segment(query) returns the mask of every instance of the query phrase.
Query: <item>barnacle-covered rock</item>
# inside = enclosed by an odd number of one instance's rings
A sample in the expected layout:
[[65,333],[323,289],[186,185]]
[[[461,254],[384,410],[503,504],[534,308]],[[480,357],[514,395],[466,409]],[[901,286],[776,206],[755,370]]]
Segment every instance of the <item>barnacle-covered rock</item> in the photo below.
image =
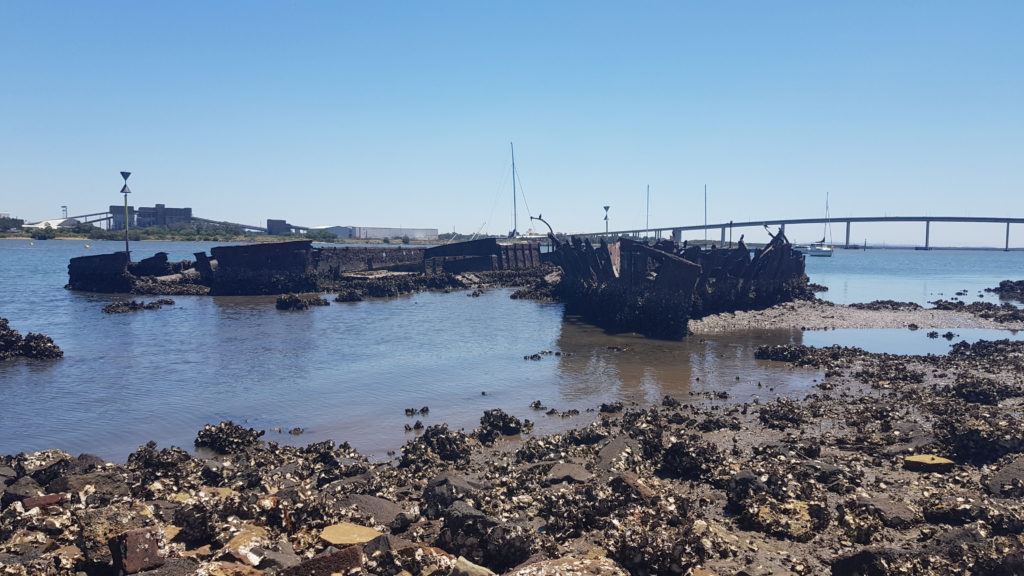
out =
[[780,398],[772,402],[761,406],[759,413],[759,417],[762,424],[767,427],[782,430],[793,427],[798,427],[806,423],[808,420],[804,407],[794,400],[787,398]]
[[278,297],[275,306],[278,310],[306,310],[315,306],[328,306],[330,302],[318,294],[287,294]]
[[660,471],[662,475],[686,480],[713,481],[723,473],[722,466],[724,455],[714,444],[703,440],[696,434],[687,434],[669,446],[663,455]]
[[63,351],[55,344],[51,338],[42,334],[30,333],[23,338],[17,330],[11,329],[7,318],[0,318],[0,361],[22,356],[34,359],[55,359],[63,356]]
[[472,434],[484,445],[492,445],[499,436],[512,436],[530,432],[534,424],[529,420],[522,421],[510,415],[499,409],[485,411],[480,421],[480,427]]
[[466,434],[449,430],[446,424],[428,426],[423,434],[406,444],[399,464],[400,468],[408,468],[417,472],[425,470],[442,462],[446,463],[463,464],[468,463],[471,452],[469,438]]
[[197,448],[207,448],[221,454],[230,454],[240,452],[259,445],[259,438],[265,434],[264,430],[247,429],[228,420],[216,426],[207,425],[198,434],[194,443]]

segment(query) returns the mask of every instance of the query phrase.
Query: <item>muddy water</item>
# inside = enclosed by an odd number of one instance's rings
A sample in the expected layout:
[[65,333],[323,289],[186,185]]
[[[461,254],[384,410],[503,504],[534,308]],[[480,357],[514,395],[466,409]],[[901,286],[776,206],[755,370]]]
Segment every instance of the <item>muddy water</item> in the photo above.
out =
[[[611,336],[565,315],[561,306],[511,300],[507,290],[494,290],[474,299],[466,293],[422,294],[390,301],[337,304],[302,312],[277,312],[272,298],[174,297],[176,304],[159,310],[109,316],[100,310],[112,297],[64,291],[67,261],[73,256],[118,250],[117,242],[37,242],[0,240],[0,313],[17,331],[47,333],[66,351],[64,359],[54,362],[13,361],[0,364],[0,455],[55,447],[121,461],[147,440],[188,449],[203,424],[230,420],[268,431],[267,439],[300,445],[324,439],[347,441],[366,453],[384,458],[411,437],[403,428],[419,419],[428,425],[442,422],[472,430],[484,409],[497,408],[536,422],[538,433],[589,423],[596,415],[589,411],[604,402],[651,403],[668,394],[682,399],[712,391],[727,391],[733,401],[803,393],[822,375],[816,371],[783,368],[752,358],[757,344],[802,343],[812,338],[816,344],[844,343],[840,331],[809,333],[774,331],[716,335],[714,339],[662,342],[631,336]],[[996,255],[988,269],[972,271],[969,287],[960,276],[943,283],[941,260],[888,284],[908,293],[927,294],[996,285],[1007,269],[1024,270],[1024,254]],[[872,267],[841,252],[827,262],[808,262],[812,281],[844,287],[829,294],[856,301],[900,296],[873,287],[887,284],[863,271]],[[151,242],[133,246],[137,259],[164,250],[176,261],[213,244]],[[534,400],[559,411],[580,410],[580,415],[564,419],[529,408]],[[430,406],[429,415],[407,418],[404,409]],[[860,255],[886,262],[889,250]],[[872,338],[882,344],[894,338],[880,333]],[[539,361],[523,358],[550,349]],[[301,436],[287,433],[301,427]]]

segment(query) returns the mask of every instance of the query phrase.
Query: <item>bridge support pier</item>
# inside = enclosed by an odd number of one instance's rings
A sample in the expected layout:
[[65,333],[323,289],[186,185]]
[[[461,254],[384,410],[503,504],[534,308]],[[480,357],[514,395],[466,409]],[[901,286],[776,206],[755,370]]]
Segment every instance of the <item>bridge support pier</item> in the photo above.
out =
[[681,236],[682,234],[682,230],[678,228],[674,228],[672,231],[672,241],[679,244],[682,240]]
[[925,242],[924,249],[927,250],[929,249],[930,235],[930,221],[926,221],[926,229]]
[[720,247],[725,247],[726,235],[726,228],[724,225],[721,229],[721,234]]
[[847,220],[846,225],[845,243],[844,247],[846,248],[850,248],[850,240],[851,222]]
[[1009,243],[1010,227],[1010,223],[1008,220],[1006,223],[1005,243],[1004,247],[1004,251],[1009,251]]

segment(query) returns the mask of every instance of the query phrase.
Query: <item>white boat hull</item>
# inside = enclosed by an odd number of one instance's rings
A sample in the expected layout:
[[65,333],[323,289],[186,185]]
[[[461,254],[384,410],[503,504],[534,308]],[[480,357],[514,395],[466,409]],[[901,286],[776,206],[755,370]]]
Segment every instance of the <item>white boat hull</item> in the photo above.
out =
[[832,257],[834,252],[834,247],[832,246],[821,244],[811,244],[813,245],[797,246],[796,249],[807,256],[820,257]]

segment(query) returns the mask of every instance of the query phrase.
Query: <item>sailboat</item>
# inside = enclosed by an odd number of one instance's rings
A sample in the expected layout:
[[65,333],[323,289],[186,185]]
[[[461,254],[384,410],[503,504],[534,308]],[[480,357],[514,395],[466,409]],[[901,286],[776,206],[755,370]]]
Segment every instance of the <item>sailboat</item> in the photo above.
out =
[[[543,239],[547,237],[542,234],[535,233],[531,226],[524,234],[518,230],[518,208],[517,199],[518,195],[522,194],[524,198],[524,205],[526,202],[526,198],[522,190],[520,181],[520,191],[516,188],[518,177],[516,169],[514,151],[514,145],[510,141],[510,147],[512,163],[512,185],[513,207],[513,224],[512,229],[508,234],[506,240]],[[534,217],[529,214],[529,207],[527,203],[526,207],[530,220],[544,220],[540,217]]]
[[[828,192],[826,195],[825,226],[822,239],[809,245],[797,247],[798,250],[808,256],[821,257],[832,257],[834,252],[834,247],[831,243],[831,233]],[[826,244],[826,237],[830,241]]]
[[512,230],[508,233],[508,238],[514,238],[519,235],[518,228],[518,223],[516,189],[516,176],[514,150],[514,145],[510,142],[511,155],[512,161],[512,175],[513,209],[513,225]]

